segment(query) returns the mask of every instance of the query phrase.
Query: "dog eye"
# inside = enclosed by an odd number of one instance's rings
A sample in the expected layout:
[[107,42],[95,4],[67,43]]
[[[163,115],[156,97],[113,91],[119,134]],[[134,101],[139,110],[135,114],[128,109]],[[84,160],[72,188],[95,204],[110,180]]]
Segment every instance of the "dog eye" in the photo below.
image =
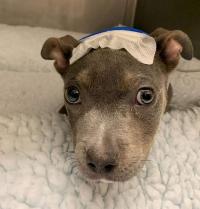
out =
[[69,86],[65,92],[65,98],[67,101],[68,102],[72,104],[75,104],[80,103],[80,93],[77,87],[73,86],[70,86],[70,88]]
[[137,103],[140,105],[150,104],[153,100],[154,98],[154,93],[152,89],[150,88],[143,88],[139,90],[137,94]]

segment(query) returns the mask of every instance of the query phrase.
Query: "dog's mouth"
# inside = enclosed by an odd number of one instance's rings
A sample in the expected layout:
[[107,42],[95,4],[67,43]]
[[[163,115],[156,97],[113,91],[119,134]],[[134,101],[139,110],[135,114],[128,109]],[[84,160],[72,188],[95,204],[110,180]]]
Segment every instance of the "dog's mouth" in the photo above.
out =
[[96,183],[107,183],[108,184],[115,183],[115,181],[113,181],[105,179],[100,179],[96,181],[98,182]]
[[107,173],[107,174],[99,172],[94,172],[89,169],[88,168],[85,164],[81,164],[79,161],[77,168],[79,171],[79,175],[84,178],[88,181],[96,183],[109,183],[120,182],[124,182],[129,180],[136,175],[138,171],[141,167],[142,166],[138,166],[133,168],[132,169],[133,165],[130,165],[130,168],[126,173],[123,169],[123,168],[120,170],[116,170],[115,172]]
[[[88,181],[97,182],[111,183],[116,182],[122,182],[127,181],[136,175],[137,175],[143,166],[147,156],[143,152],[143,155],[135,155],[135,152],[131,152],[130,149],[122,150],[118,152],[118,155],[110,155],[109,161],[106,154],[102,155],[98,158],[95,157],[96,149],[92,150],[92,157],[90,159],[87,154],[91,154],[85,147],[82,142],[75,145],[73,156],[73,161],[71,165],[75,167],[74,171],[78,171],[76,173],[80,178],[84,178]],[[108,167],[110,169],[107,169],[107,165]],[[97,168],[92,168],[95,167]]]
[[[133,135],[126,136],[122,130],[119,134],[113,133],[116,129],[110,132],[114,135],[112,138],[105,138],[101,139],[101,137],[97,138],[98,136],[97,131],[89,129],[87,135],[79,131],[74,135],[75,139],[74,148],[74,157],[76,168],[79,176],[93,181],[105,182],[122,182],[127,181],[136,175],[142,168],[147,159],[151,143],[150,145],[152,137],[150,137],[143,139],[140,134],[136,135],[132,134]],[[124,137],[118,138],[123,135]],[[84,128],[82,131],[86,131]]]

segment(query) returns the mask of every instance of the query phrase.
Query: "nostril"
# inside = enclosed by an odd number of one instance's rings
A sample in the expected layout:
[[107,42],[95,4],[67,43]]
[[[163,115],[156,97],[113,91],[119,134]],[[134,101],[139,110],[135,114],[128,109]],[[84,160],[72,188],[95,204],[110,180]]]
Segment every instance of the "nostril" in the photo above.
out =
[[86,164],[85,164],[89,170],[97,174],[102,174],[100,175],[107,174],[113,172],[113,171],[117,166],[118,165],[116,160],[111,157],[113,156],[107,155],[106,155],[103,157],[100,155],[94,150],[88,150],[86,153]]
[[91,163],[87,163],[88,167],[93,171],[96,172],[96,165],[95,164],[90,162]]
[[104,171],[107,173],[109,173],[113,171],[116,166],[117,165],[111,164],[106,165],[104,167]]

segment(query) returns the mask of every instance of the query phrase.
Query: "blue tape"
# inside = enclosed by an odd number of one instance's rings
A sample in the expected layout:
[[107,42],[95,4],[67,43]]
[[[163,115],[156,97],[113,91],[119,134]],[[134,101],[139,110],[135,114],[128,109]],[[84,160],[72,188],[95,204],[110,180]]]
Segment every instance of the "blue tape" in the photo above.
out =
[[114,27],[105,29],[102,30],[88,35],[80,39],[81,42],[83,40],[94,35],[96,35],[104,32],[113,31],[121,31],[119,30],[124,31],[131,31],[140,33],[147,34],[147,33],[143,31],[132,27],[122,26],[118,26]]

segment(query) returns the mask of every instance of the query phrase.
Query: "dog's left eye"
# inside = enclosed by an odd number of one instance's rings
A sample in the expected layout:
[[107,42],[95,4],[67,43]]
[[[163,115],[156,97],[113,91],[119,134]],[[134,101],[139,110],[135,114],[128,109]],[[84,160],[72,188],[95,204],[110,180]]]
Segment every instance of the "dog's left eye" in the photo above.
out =
[[75,104],[80,103],[80,93],[78,88],[74,86],[70,86],[70,88],[69,86],[65,92],[65,98],[67,101],[67,102],[71,104]]
[[154,93],[152,89],[150,88],[142,88],[138,91],[137,95],[136,100],[137,98],[137,102],[139,105],[143,105],[147,104],[145,105],[152,103],[152,102],[154,98]]

